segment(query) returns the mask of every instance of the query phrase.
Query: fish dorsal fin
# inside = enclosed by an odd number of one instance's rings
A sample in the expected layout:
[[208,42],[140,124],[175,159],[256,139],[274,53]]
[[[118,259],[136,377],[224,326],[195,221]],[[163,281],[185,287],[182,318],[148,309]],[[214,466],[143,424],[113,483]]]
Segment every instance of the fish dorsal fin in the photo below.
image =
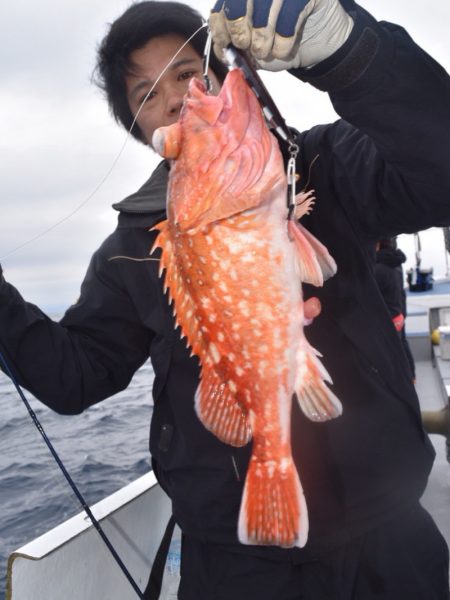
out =
[[324,245],[319,242],[314,236],[297,222],[289,219],[288,226],[288,232],[291,239],[295,245],[297,251],[296,256],[302,282],[321,287],[324,281],[334,275],[337,269],[335,261],[328,252]]
[[164,275],[164,292],[169,291],[169,300],[172,303],[176,326],[180,326],[182,337],[186,337],[188,346],[191,348],[192,353],[200,357],[204,356],[206,351],[205,346],[205,341],[203,337],[197,320],[196,307],[189,290],[186,286],[178,268],[177,263],[174,259],[175,254],[169,231],[169,224],[167,220],[156,225],[153,229],[159,231],[151,252],[159,248],[161,249],[159,272],[160,277]]
[[250,440],[252,435],[246,411],[242,407],[233,392],[231,381],[223,381],[214,369],[215,364],[221,360],[217,355],[217,350],[213,351],[214,344],[203,335],[201,325],[198,320],[199,315],[189,289],[186,286],[174,259],[175,255],[169,229],[169,221],[163,221],[152,229],[160,231],[151,252],[158,248],[162,250],[160,261],[160,275],[164,274],[164,291],[169,290],[169,297],[176,307],[177,311],[175,316],[176,324],[180,326],[182,335],[186,337],[193,354],[199,356],[202,366],[201,379],[195,397],[195,405],[197,413],[204,426],[222,441],[234,446],[245,446]]
[[200,420],[206,428],[222,441],[236,447],[244,446],[249,442],[252,436],[249,420],[246,413],[237,400],[230,388],[230,383],[220,379],[213,368],[206,365],[202,368],[201,380],[195,395],[195,408]]

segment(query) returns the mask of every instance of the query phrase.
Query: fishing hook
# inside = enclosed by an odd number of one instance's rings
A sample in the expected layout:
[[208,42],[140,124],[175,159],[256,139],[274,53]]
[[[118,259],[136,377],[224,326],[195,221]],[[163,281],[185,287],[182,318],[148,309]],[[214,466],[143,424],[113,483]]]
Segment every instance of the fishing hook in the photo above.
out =
[[211,52],[212,40],[212,34],[210,29],[208,27],[208,32],[207,39],[204,50],[203,59],[203,77],[207,94],[211,93],[212,89],[212,83],[208,74],[210,57]]

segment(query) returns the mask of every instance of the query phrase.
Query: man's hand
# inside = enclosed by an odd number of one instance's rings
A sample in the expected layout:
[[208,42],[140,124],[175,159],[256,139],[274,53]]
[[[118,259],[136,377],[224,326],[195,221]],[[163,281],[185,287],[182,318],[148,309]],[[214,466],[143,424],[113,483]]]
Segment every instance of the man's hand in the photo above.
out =
[[353,20],[337,0],[218,0],[211,12],[209,22],[214,42],[214,51],[219,58],[223,59],[223,50],[231,41],[236,47],[247,51],[255,60],[257,66],[269,70],[276,71],[300,67],[311,67],[332,55],[347,39],[353,27]]

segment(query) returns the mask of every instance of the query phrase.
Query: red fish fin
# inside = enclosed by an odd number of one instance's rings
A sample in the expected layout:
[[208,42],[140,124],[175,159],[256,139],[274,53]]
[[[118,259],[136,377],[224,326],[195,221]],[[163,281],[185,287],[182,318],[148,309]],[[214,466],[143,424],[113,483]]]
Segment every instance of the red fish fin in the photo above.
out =
[[339,400],[326,384],[325,381],[331,383],[331,379],[325,368],[318,358],[313,348],[309,347],[305,350],[301,350],[300,367],[295,388],[295,390],[300,407],[305,415],[311,420],[318,422],[329,420],[337,417],[342,414],[342,406]]
[[212,368],[203,367],[201,379],[195,395],[195,407],[199,418],[206,428],[222,441],[231,445],[238,447],[246,445],[250,440],[252,435],[248,417],[230,389],[228,382],[223,382]]
[[[168,226],[168,220],[164,220],[159,223],[150,229],[153,231],[159,231],[159,232],[151,249],[150,254],[154,253],[158,249],[162,249],[163,251],[160,258],[159,275],[161,278],[162,273],[167,267],[167,256],[170,256],[172,245],[169,235]],[[164,291],[166,291],[167,287],[166,284]]]
[[301,192],[297,194],[295,199],[296,203],[294,214],[296,219],[299,219],[306,215],[310,214],[313,208],[316,199],[314,195],[316,191],[312,190],[307,191],[309,192]]
[[306,504],[297,471],[292,458],[284,458],[277,463],[273,461],[260,461],[253,455],[250,461],[245,484],[239,517],[238,536],[241,543],[259,545],[275,545],[288,548],[294,546],[303,547],[307,541],[308,531],[308,517]]
[[319,287],[323,285],[324,280],[328,279],[335,274],[337,269],[335,261],[328,252],[324,245],[319,242],[313,235],[298,223],[289,219],[288,226],[288,232],[297,249],[297,258],[302,282],[311,284]]
[[191,349],[192,353],[200,357],[204,356],[205,352],[205,341],[201,331],[196,313],[196,307],[189,290],[186,287],[178,269],[177,262],[173,260],[174,254],[167,220],[165,220],[151,229],[160,231],[155,241],[151,253],[159,248],[162,250],[159,262],[159,274],[161,278],[164,272],[164,292],[169,291],[169,299],[173,306],[173,313],[175,317],[175,324],[181,328],[181,337],[187,337],[187,344]]
[[152,146],[156,152],[166,159],[176,159],[179,155],[181,144],[181,127],[178,121],[169,126],[157,128],[154,132],[152,138]]

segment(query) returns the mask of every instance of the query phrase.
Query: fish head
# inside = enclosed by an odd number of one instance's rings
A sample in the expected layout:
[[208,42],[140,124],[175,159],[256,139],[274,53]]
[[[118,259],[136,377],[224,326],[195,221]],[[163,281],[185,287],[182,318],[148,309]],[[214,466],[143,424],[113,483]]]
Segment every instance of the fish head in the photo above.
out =
[[168,200],[168,216],[183,230],[198,228],[256,206],[265,200],[275,181],[284,180],[284,171],[282,159],[276,140],[270,133],[265,122],[258,102],[240,70],[235,68],[228,73],[218,96],[209,95],[203,82],[194,78],[190,82],[183,104],[179,120],[173,125],[156,130],[152,142],[154,148],[163,156],[171,161]]

